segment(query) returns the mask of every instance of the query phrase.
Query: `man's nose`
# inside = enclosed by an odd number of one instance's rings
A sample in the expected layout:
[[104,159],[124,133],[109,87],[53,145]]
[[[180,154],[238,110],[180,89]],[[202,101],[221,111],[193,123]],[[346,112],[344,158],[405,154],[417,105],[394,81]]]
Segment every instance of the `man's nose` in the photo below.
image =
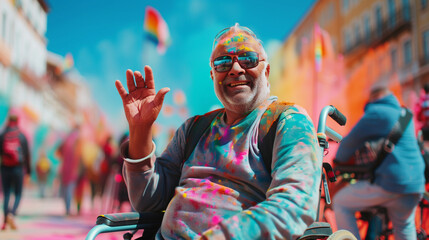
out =
[[239,61],[235,61],[232,66],[230,72],[229,70],[229,75],[232,76],[239,76],[245,73],[245,69],[242,68],[238,62]]

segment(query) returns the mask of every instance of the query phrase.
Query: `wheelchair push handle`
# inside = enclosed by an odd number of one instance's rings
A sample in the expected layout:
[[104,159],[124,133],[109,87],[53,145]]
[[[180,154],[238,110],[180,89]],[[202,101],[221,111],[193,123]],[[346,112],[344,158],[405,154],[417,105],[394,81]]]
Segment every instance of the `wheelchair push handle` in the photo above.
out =
[[330,115],[332,119],[336,121],[339,125],[344,126],[346,124],[347,120],[347,118],[337,109],[332,105],[329,106],[333,109],[332,110],[329,115]]
[[325,134],[330,138],[337,142],[339,142],[342,140],[342,136],[332,129],[326,125],[327,117],[329,116],[339,124],[339,125],[344,126],[346,123],[346,118],[341,112],[337,110],[334,106],[330,105],[331,106],[325,106],[322,110],[319,116],[318,128],[317,132],[318,134],[322,134],[324,136]]

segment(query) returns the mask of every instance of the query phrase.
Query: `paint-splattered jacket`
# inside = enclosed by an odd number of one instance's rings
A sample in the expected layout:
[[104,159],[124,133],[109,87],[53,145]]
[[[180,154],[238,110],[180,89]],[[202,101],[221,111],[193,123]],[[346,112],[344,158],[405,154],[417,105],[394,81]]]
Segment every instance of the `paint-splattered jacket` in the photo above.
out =
[[[313,124],[303,109],[293,106],[281,113],[274,144],[271,176],[264,166],[257,143],[259,121],[268,104],[278,98],[272,96],[265,105],[255,110],[235,125],[227,125],[224,121],[224,113],[219,113],[208,130],[201,138],[194,151],[181,169],[185,144],[185,133],[190,124],[190,120],[186,121],[178,130],[164,152],[156,160],[154,168],[144,172],[141,171],[141,164],[125,162],[123,171],[130,194],[130,200],[137,211],[166,210],[161,229],[162,236],[166,239],[197,239],[203,235],[210,239],[295,239],[315,220],[319,194],[319,187],[321,175],[321,159],[317,158],[319,149]],[[128,145],[124,143],[122,152],[126,154]]]

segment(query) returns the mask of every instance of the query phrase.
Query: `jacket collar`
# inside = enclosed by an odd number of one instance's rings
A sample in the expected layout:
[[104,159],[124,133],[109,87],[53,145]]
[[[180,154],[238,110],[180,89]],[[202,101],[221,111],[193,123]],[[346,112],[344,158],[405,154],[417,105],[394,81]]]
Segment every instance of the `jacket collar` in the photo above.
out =
[[371,106],[382,105],[388,105],[392,107],[400,107],[400,104],[396,97],[391,93],[390,93],[385,96],[375,101],[367,103],[364,108],[364,112],[365,111]]

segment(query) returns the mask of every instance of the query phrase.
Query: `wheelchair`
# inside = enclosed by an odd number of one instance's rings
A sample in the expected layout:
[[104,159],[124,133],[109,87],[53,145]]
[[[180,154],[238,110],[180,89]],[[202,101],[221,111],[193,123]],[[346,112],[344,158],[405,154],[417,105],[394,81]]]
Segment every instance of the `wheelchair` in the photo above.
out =
[[[87,234],[86,240],[94,240],[99,233],[104,233],[122,231],[129,231],[122,236],[126,240],[130,240],[138,230],[143,229],[143,236],[137,239],[154,239],[157,232],[160,227],[164,213],[162,212],[130,212],[126,213],[117,213],[101,215],[97,217],[96,224]],[[317,134],[320,150],[322,160],[329,147],[328,138],[339,143],[342,139],[342,136],[326,125],[328,116],[337,122],[341,126],[345,125],[346,121],[345,116],[331,105],[323,108],[319,116]],[[320,201],[319,203],[316,221],[307,228],[303,234],[298,240],[314,240],[318,239],[339,240],[356,240],[353,234],[346,230],[339,230],[333,233],[332,229],[329,223],[319,221],[319,215]],[[330,205],[331,201],[327,181],[337,181],[334,172],[330,164],[325,162],[323,164],[322,179],[319,191],[319,196],[321,196],[322,186],[325,193],[325,202]]]

